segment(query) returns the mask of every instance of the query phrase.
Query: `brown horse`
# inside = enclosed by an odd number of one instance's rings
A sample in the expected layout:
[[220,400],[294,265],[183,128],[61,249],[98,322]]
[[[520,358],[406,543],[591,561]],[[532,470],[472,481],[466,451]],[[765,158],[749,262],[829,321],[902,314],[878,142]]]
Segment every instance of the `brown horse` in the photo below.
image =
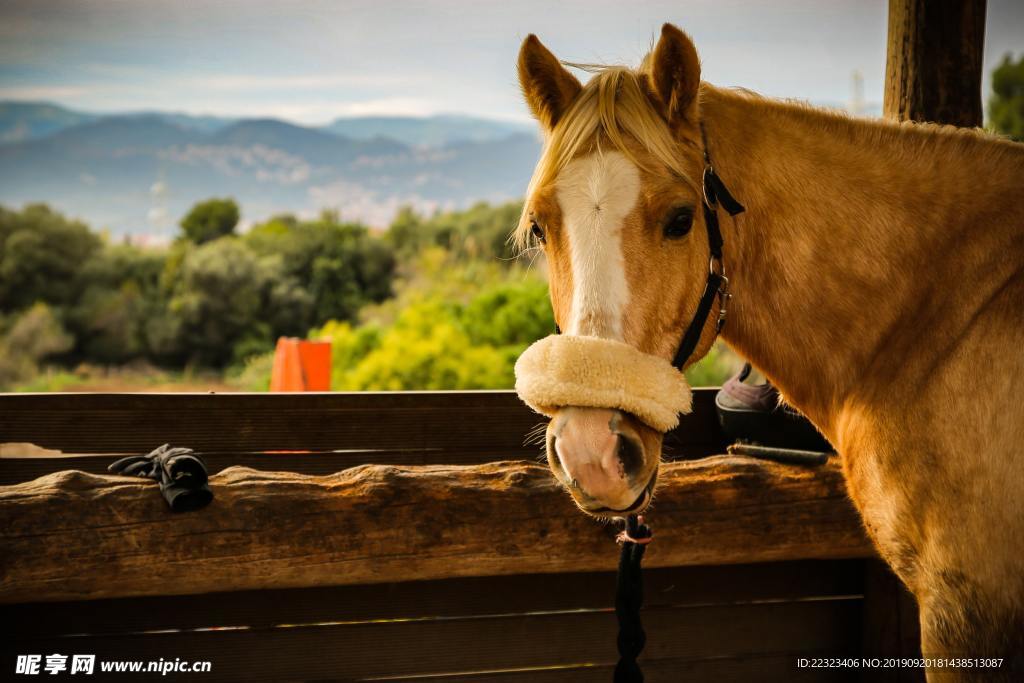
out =
[[[923,650],[929,655],[1022,658],[1024,654],[1024,404],[1015,385],[1024,374],[1024,147],[978,131],[861,119],[702,83],[695,46],[683,32],[666,23],[655,48],[639,69],[598,67],[584,86],[531,34],[522,46],[517,67],[526,101],[545,132],[545,148],[531,184],[517,236],[521,244],[537,243],[547,256],[554,315],[564,334],[611,338],[665,359],[672,358],[701,298],[708,272],[709,242],[701,209],[704,154],[747,211],[733,218],[723,213],[724,259],[734,296],[722,337],[761,369],[834,445],[843,459],[848,488],[879,551],[913,592],[920,604]],[[547,428],[547,454],[552,470],[587,513],[636,512],[649,504],[644,488],[657,476],[662,435],[633,416],[613,409],[566,407],[556,413]],[[689,364],[705,355],[717,335],[711,315]]]

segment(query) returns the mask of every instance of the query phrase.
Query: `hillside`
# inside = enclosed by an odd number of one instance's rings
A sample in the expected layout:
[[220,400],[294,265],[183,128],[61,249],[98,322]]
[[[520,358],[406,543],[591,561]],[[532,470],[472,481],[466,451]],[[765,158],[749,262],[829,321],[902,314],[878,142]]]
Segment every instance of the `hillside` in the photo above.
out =
[[[42,119],[31,119],[33,110],[22,108],[18,120],[34,134],[0,144],[0,204],[15,206],[41,201],[117,234],[172,233],[177,219],[197,200],[212,196],[234,196],[246,210],[246,221],[260,220],[279,212],[314,214],[325,208],[336,208],[347,218],[364,220],[376,225],[386,224],[403,203],[426,211],[467,206],[479,200],[501,201],[521,196],[540,147],[535,135],[503,122],[457,117],[410,118],[370,117],[355,120],[347,129],[336,121],[329,129],[304,127],[276,119],[235,120],[160,113],[73,117],[67,109],[46,134]],[[39,116],[57,115],[40,104]],[[382,135],[390,131],[405,141]],[[429,140],[446,140],[433,146]]]
[[436,147],[459,142],[477,142],[492,141],[513,135],[533,132],[532,125],[455,115],[438,115],[427,117],[386,117],[382,116],[341,118],[324,127],[326,131],[357,139],[370,139],[376,137],[386,137],[414,146]]
[[0,143],[18,142],[40,138],[56,133],[66,128],[94,120],[97,116],[74,111],[52,104],[28,102],[0,102]]

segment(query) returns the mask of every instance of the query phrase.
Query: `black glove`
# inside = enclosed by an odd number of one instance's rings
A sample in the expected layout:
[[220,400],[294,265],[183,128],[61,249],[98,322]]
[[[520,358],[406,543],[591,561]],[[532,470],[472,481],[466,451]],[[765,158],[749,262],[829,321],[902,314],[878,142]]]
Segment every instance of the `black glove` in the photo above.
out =
[[147,455],[141,456],[129,456],[116,461],[108,466],[108,471],[127,476],[135,476],[153,479],[158,482],[162,494],[173,511],[180,512],[195,510],[206,506],[212,501],[213,495],[207,484],[208,476],[204,462],[190,448],[172,447],[168,444],[164,444]]

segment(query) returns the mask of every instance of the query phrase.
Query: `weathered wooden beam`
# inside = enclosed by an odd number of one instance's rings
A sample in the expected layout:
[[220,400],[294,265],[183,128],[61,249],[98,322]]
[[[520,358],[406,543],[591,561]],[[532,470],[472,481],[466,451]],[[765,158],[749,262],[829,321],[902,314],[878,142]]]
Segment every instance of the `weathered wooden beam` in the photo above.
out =
[[[0,602],[89,599],[124,596],[192,594],[216,591],[357,584],[451,577],[614,569],[617,559],[614,527],[583,516],[542,466],[518,460],[471,466],[360,466],[324,477],[230,467],[210,479],[216,498],[208,509],[173,515],[148,480],[64,471],[0,489]],[[857,515],[848,501],[838,463],[805,469],[738,456],[719,456],[664,465],[654,508],[648,516],[657,534],[644,562],[648,566],[706,565],[799,559],[864,557],[873,554]]]
[[887,60],[883,109],[885,117],[897,120],[927,121],[970,127],[982,126],[981,82],[986,6],[986,0],[889,0]]
[[[199,452],[320,451],[360,450],[482,451],[504,453],[524,448],[524,436],[545,419],[528,408],[513,391],[410,391],[406,392],[310,392],[215,394],[61,394],[0,394],[0,443],[29,443],[70,454],[146,453],[166,442],[191,448]],[[666,443],[677,452],[707,451],[707,446],[725,447],[714,404],[715,388],[695,388],[693,412],[681,417],[680,425],[666,436]],[[24,452],[23,447],[3,448],[13,456]],[[4,467],[5,452],[0,451],[0,470]]]

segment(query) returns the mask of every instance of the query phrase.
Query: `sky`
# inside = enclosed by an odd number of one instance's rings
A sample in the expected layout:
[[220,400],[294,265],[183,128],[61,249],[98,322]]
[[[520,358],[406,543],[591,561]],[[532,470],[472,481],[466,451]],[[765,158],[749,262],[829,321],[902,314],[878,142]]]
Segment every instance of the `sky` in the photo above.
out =
[[[274,116],[310,125],[326,123],[336,117],[369,114],[423,115],[450,112],[518,120],[528,119],[515,78],[515,60],[520,41],[532,31],[561,59],[577,62],[636,64],[651,45],[663,21],[672,21],[692,35],[702,59],[704,79],[721,86],[743,86],[769,96],[798,98],[821,104],[845,104],[850,100],[853,71],[862,73],[866,102],[881,103],[884,76],[887,9],[885,0],[697,0],[648,1],[598,0],[0,0],[0,100],[48,101],[83,110],[101,112],[157,110],[230,116]],[[1024,1],[989,0],[985,51],[986,97],[989,73],[1005,52],[1024,53]]]

